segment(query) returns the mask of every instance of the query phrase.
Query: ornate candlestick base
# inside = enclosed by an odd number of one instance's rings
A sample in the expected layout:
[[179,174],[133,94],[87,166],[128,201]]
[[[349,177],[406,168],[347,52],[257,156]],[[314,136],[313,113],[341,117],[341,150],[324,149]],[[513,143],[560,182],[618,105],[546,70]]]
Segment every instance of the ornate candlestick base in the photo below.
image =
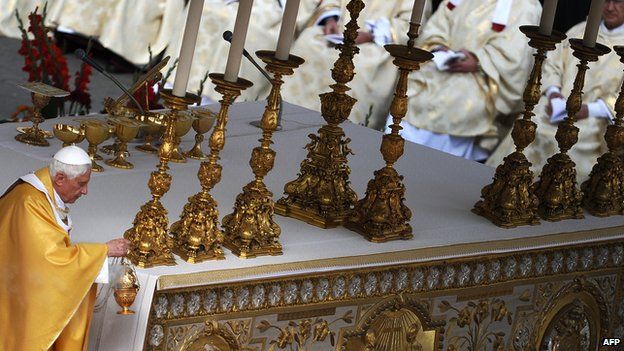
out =
[[355,45],[358,27],[357,20],[364,5],[363,0],[350,0],[347,6],[350,16],[344,35],[344,45],[338,45],[340,53],[332,71],[332,77],[336,83],[330,86],[333,92],[321,94],[321,113],[327,124],[319,129],[318,135],[309,134],[311,141],[305,146],[308,151],[307,158],[301,163],[298,177],[284,186],[285,197],[279,199],[275,206],[275,213],[292,217],[322,228],[328,228],[341,225],[357,201],[357,194],[351,189],[349,178],[350,169],[347,164],[347,155],[352,153],[348,146],[350,139],[345,137],[344,131],[338,125],[348,118],[352,108],[357,100],[346,94],[350,88],[345,84],[352,80],[355,74],[353,59],[360,49]]
[[50,144],[46,139],[51,133],[40,129],[39,124],[44,121],[40,111],[47,105],[52,97],[64,97],[69,95],[69,92],[38,82],[31,82],[29,83],[21,84],[20,87],[30,91],[34,109],[34,114],[32,117],[33,126],[28,128],[22,128],[20,134],[15,136],[15,139],[20,142],[35,146],[49,146]]
[[282,76],[293,74],[295,69],[305,61],[301,58],[290,54],[288,60],[277,60],[274,51],[259,51],[255,54],[266,63],[267,71],[273,73],[272,87],[261,122],[263,133],[260,146],[253,149],[250,164],[256,179],[244,186],[243,191],[237,196],[233,213],[223,217],[223,226],[225,233],[224,246],[231,250],[234,254],[242,258],[249,258],[264,255],[282,255],[282,247],[278,240],[281,230],[273,218],[274,210],[273,194],[267,189],[263,181],[264,177],[272,170],[275,158],[275,151],[270,148],[272,136],[277,127],[280,102],[280,90],[283,83]]
[[179,97],[172,95],[170,90],[162,90],[161,94],[166,106],[172,110],[166,114],[165,129],[162,143],[159,150],[160,162],[156,171],[152,172],[148,183],[153,199],[142,205],[133,222],[133,227],[125,232],[124,237],[130,241],[130,251],[127,257],[134,264],[142,268],[160,265],[175,265],[175,260],[172,253],[173,241],[167,234],[168,226],[167,212],[160,202],[160,198],[169,190],[172,178],[167,172],[169,162],[174,145],[175,129],[175,122],[180,112],[200,99],[195,95],[187,93],[186,97]]
[[532,189],[533,173],[530,169],[531,164],[523,153],[524,149],[534,141],[535,137],[536,124],[531,121],[534,107],[539,101],[541,93],[540,88],[543,62],[546,58],[546,52],[554,50],[558,44],[567,36],[555,31],[550,36],[540,35],[538,26],[523,26],[519,29],[530,39],[529,45],[536,49],[534,65],[525,88],[523,98],[525,105],[523,118],[515,121],[512,134],[516,150],[505,158],[502,164],[497,167],[492,183],[484,187],[481,192],[482,199],[477,202],[472,211],[488,219],[496,225],[505,228],[511,228],[522,225],[539,225],[539,217],[537,212],[538,200]]
[[221,107],[217,117],[217,122],[210,139],[210,145],[211,151],[207,161],[202,162],[199,169],[198,176],[202,189],[199,193],[190,197],[189,202],[185,205],[179,220],[171,226],[171,237],[175,244],[174,252],[190,263],[196,263],[208,259],[219,259],[224,258],[220,245],[223,240],[223,232],[219,229],[217,203],[210,194],[210,190],[221,180],[222,167],[217,163],[220,151],[224,148],[226,127],[228,119],[228,111],[231,104],[241,91],[251,86],[253,83],[241,78],[234,82],[225,81],[223,74],[209,74],[210,79],[216,86],[215,90],[222,94]]
[[[603,217],[614,215],[620,215],[624,214],[624,161],[621,156],[620,153],[624,144],[624,128],[623,124],[624,116],[624,85],[621,90],[615,105],[616,116],[614,124],[608,126],[605,135],[605,140],[609,151],[602,155],[594,166],[590,174],[589,179],[582,184],[581,187],[583,194],[583,207],[594,216]],[[620,57],[620,61],[624,64],[624,46],[615,46],[614,49]]]
[[404,204],[405,196],[405,187],[403,183],[403,176],[399,175],[393,166],[403,154],[405,141],[399,134],[401,121],[407,113],[408,100],[407,93],[408,76],[411,71],[419,69],[421,63],[431,60],[434,56],[429,52],[413,47],[414,40],[417,36],[419,25],[412,23],[410,27],[408,45],[386,45],[385,49],[395,58],[393,62],[399,69],[399,76],[390,110],[393,120],[390,134],[383,135],[380,150],[386,163],[385,167],[374,172],[374,178],[368,182],[365,197],[359,201],[344,224],[346,228],[358,232],[371,242],[383,242],[400,239],[406,240],[413,238],[412,229],[409,223],[412,215],[410,209]]
[[574,124],[576,116],[582,105],[582,92],[585,74],[588,69],[588,62],[598,61],[598,57],[611,51],[608,47],[597,43],[594,48],[585,47],[580,39],[570,39],[571,46],[574,52],[574,56],[580,60],[572,91],[566,105],[568,116],[558,127],[555,137],[558,143],[560,152],[549,158],[540,175],[540,179],[534,186],[535,193],[539,200],[538,213],[544,219],[550,221],[557,221],[567,219],[579,219],[584,217],[581,206],[582,195],[577,186],[575,165],[566,152],[578,141],[578,129]]

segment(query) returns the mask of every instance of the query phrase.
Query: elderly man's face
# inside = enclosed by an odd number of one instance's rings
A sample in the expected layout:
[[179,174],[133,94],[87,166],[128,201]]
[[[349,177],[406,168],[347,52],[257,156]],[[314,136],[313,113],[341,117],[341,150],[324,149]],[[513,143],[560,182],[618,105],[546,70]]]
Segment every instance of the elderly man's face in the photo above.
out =
[[624,0],[607,0],[604,5],[603,12],[603,17],[605,25],[608,29],[612,29],[618,27],[624,23]]
[[87,172],[72,179],[69,179],[65,174],[60,172],[56,174],[53,180],[55,190],[63,201],[66,203],[73,203],[82,196],[88,194],[88,183],[90,179],[91,170],[88,170]]

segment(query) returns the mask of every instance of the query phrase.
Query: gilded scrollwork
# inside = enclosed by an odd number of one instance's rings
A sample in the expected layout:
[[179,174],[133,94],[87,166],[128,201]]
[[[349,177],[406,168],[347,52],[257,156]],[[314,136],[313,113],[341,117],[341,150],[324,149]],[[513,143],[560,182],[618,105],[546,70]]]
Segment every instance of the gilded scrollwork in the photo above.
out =
[[482,299],[475,302],[469,301],[464,307],[460,308],[454,306],[445,299],[438,306],[440,312],[444,313],[448,311],[455,311],[458,316],[450,318],[449,323],[452,325],[447,329],[447,333],[451,332],[455,326],[462,329],[466,329],[465,334],[452,336],[448,342],[448,351],[473,350],[487,350],[490,344],[492,351],[502,351],[505,347],[505,339],[506,333],[501,331],[498,324],[501,322],[511,325],[513,318],[504,301],[498,298],[492,299]]
[[313,350],[316,342],[325,342],[328,337],[331,345],[335,346],[336,332],[330,328],[335,322],[342,321],[349,324],[353,322],[353,314],[350,309],[341,316],[330,322],[323,318],[309,319],[305,319],[298,321],[290,321],[287,326],[281,327],[273,324],[266,320],[261,320],[257,327],[260,333],[266,333],[269,329],[274,329],[278,331],[278,336],[269,342],[269,351],[288,348],[292,350],[305,351]]

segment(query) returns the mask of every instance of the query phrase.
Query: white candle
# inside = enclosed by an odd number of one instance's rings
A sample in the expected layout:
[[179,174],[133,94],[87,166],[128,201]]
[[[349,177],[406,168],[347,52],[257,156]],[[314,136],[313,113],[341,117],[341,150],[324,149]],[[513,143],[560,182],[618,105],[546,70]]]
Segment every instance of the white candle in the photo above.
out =
[[179,97],[184,97],[186,93],[196,42],[203,8],[204,0],[191,0],[189,5],[186,23],[175,77],[172,94]]
[[410,21],[411,23],[420,24],[422,20],[423,13],[425,5],[425,0],[414,0],[414,3],[411,15]]
[[225,80],[231,82],[237,82],[242,56],[253,2],[253,0],[239,0],[238,9],[233,32],[233,36],[228,56],[224,77]]
[[603,7],[605,0],[592,0],[589,14],[585,29],[583,40],[583,45],[587,47],[594,47],[595,45],[600,23],[601,21]]
[[539,33],[548,36],[552,35],[552,29],[556,11],[557,7],[558,0],[545,0],[539,26]]
[[275,55],[278,60],[286,60],[288,59],[294,36],[296,22],[300,1],[301,0],[287,0],[281,26]]

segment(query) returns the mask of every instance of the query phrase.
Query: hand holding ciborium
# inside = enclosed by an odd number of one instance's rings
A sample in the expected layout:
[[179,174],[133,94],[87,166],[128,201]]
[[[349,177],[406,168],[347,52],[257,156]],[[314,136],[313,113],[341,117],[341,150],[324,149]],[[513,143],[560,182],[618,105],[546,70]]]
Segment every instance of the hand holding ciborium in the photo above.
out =
[[114,284],[114,296],[117,303],[123,309],[117,312],[117,314],[127,315],[136,313],[128,308],[133,304],[133,303],[140,288],[134,268],[123,259],[122,260],[122,266]]
[[143,123],[142,132],[144,136],[145,142],[144,144],[135,146],[136,149],[146,153],[157,154],[159,149],[152,144],[156,138],[162,130],[164,125],[164,115],[162,114],[146,111],[145,114],[137,115],[135,118],[142,123]]
[[105,160],[105,163],[113,167],[124,169],[131,169],[135,166],[126,160],[127,154],[127,143],[136,137],[141,126],[141,123],[135,120],[123,117],[121,118],[115,118],[113,122],[115,126],[115,134],[119,142],[114,159]]
[[184,153],[185,156],[194,159],[199,160],[203,160],[208,157],[202,152],[201,145],[204,139],[204,134],[210,130],[214,124],[216,117],[215,113],[206,109],[198,109],[191,112],[196,119],[193,121],[192,126],[196,133],[195,138],[195,145],[188,151]]
[[63,142],[62,147],[66,147],[72,144],[76,144],[83,141],[85,137],[84,129],[77,127],[65,124],[55,124],[53,130],[54,135]]
[[102,172],[104,168],[96,163],[97,157],[97,149],[98,145],[104,142],[109,136],[109,126],[105,123],[101,121],[97,120],[93,120],[89,121],[86,121],[82,124],[85,131],[85,135],[89,145],[88,149],[88,153],[92,161],[92,172]]

